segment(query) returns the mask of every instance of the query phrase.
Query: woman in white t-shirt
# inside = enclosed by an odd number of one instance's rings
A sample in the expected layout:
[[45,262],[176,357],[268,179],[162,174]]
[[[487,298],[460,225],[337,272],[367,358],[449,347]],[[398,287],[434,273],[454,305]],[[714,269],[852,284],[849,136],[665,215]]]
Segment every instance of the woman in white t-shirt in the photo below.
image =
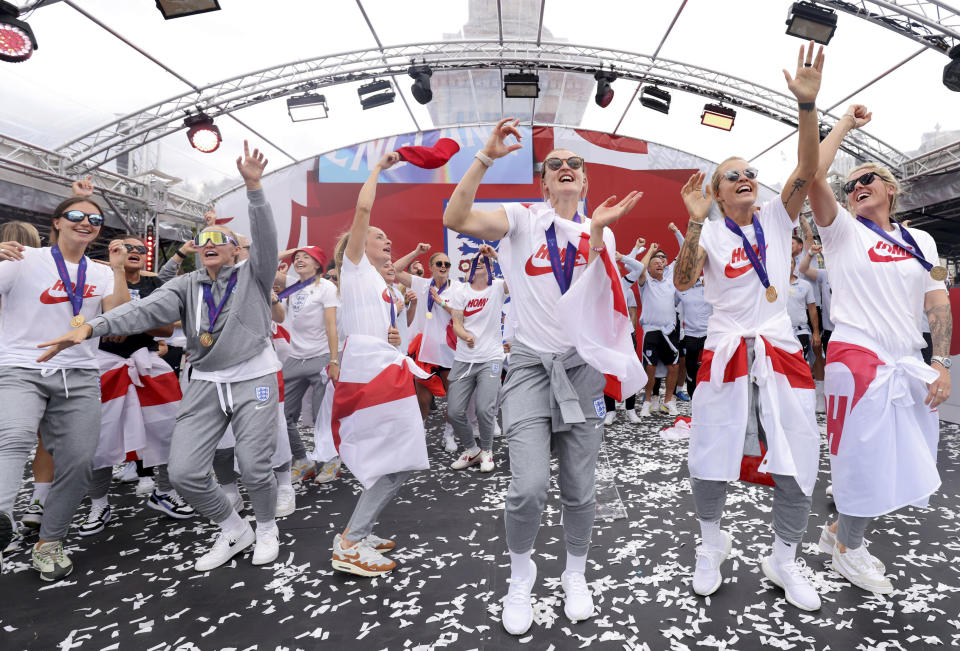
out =
[[[688,462],[696,512],[703,540],[697,550],[692,589],[702,596],[713,594],[722,584],[720,567],[731,551],[732,537],[720,527],[728,482],[739,479],[744,455],[757,456],[766,448],[758,471],[770,474],[775,482],[773,505],[774,553],[762,560],[763,573],[775,585],[784,589],[788,603],[805,610],[819,610],[822,601],[796,561],[797,548],[806,530],[818,466],[819,436],[815,418],[815,395],[813,379],[792,330],[785,299],[789,283],[792,232],[805,198],[808,181],[817,170],[818,126],[815,102],[819,90],[823,58],[822,47],[815,58],[812,41],[806,51],[801,47],[794,79],[784,70],[788,86],[798,101],[798,163],[779,196],[757,208],[757,171],[739,156],[726,159],[715,169],[705,197],[701,189],[705,174],[695,173],[681,191],[691,220],[674,267],[675,287],[682,292],[692,287],[703,272],[705,298],[713,307],[701,360],[703,377],[692,400],[692,424]],[[724,219],[704,222],[715,197]]]
[[[838,521],[822,528],[820,548],[832,554],[834,570],[865,591],[883,594],[893,591],[882,563],[868,552],[862,538],[871,519],[910,505],[924,506],[941,481],[936,466],[939,427],[937,407],[950,396],[950,346],[952,323],[949,298],[944,283],[947,271],[940,265],[935,240],[925,232],[900,225],[894,217],[900,185],[887,168],[875,163],[863,163],[848,173],[842,187],[848,210],[839,205],[825,177],[846,133],[867,124],[872,116],[863,105],[852,105],[821,145],[819,170],[809,194],[830,275],[834,329],[826,361],[824,385],[834,500],[839,514]],[[921,325],[928,318],[934,348],[930,366],[920,356],[924,344]]]
[[[505,281],[491,277],[490,260],[497,258],[496,252],[490,245],[482,244],[472,266],[469,281],[460,285],[450,301],[453,312],[453,329],[458,338],[454,364],[451,370],[448,388],[448,412],[463,453],[450,467],[458,471],[479,463],[481,472],[490,472],[495,469],[492,450],[502,365],[505,356],[501,331],[501,314],[507,291]],[[472,397],[474,398],[480,441],[478,446],[468,419],[468,408]]]
[[0,244],[0,301],[0,404],[4,405],[5,415],[0,421],[0,551],[6,547],[13,532],[13,507],[26,462],[35,444],[40,422],[45,422],[40,436],[54,461],[54,478],[46,500],[37,544],[32,549],[32,562],[44,581],[57,581],[70,574],[74,566],[62,547],[69,525],[89,486],[93,458],[99,441],[101,417],[97,339],[87,341],[50,362],[39,362],[38,345],[131,299],[123,271],[127,252],[120,239],[109,243],[110,267],[95,263],[84,254],[98,237],[103,223],[102,210],[90,196],[74,196],[60,203],[53,212],[49,241],[52,247],[33,249],[11,241]]

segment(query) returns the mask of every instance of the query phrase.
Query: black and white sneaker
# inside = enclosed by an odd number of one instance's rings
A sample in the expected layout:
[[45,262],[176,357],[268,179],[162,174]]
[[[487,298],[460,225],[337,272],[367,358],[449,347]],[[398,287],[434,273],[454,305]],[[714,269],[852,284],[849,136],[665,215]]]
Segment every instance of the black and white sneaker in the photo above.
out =
[[73,571],[73,564],[69,557],[64,551],[62,541],[50,541],[33,547],[32,554],[33,567],[39,572],[42,579],[46,581],[57,581],[66,577]]
[[112,508],[109,504],[101,505],[93,504],[89,513],[79,529],[79,535],[83,537],[95,535],[100,533],[104,530],[106,525],[112,519]]
[[26,526],[32,528],[39,528],[41,525],[44,508],[42,503],[38,500],[33,500],[30,505],[26,508],[24,515],[21,518],[21,522]]
[[192,517],[195,513],[194,509],[188,504],[174,491],[167,493],[160,493],[155,490],[151,495],[147,502],[147,506],[161,512],[174,519],[184,519]]
[[223,565],[252,545],[256,542],[256,534],[249,524],[244,523],[244,528],[232,536],[222,533],[218,534],[212,547],[195,562],[195,571],[204,572],[214,569]]

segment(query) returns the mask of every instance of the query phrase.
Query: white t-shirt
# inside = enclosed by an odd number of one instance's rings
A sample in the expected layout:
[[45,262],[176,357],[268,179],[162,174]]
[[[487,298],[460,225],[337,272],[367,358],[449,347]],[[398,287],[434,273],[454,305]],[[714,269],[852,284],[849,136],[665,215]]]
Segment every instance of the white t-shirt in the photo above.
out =
[[694,286],[689,289],[679,293],[683,312],[683,328],[685,336],[698,337],[705,337],[707,333],[707,326],[709,318],[713,310],[712,306],[705,300],[703,279],[699,277]]
[[810,334],[810,328],[808,322],[808,304],[815,302],[811,283],[798,277],[795,281],[791,282],[787,293],[788,295],[787,306],[792,325],[796,334]]
[[191,381],[198,380],[220,383],[229,383],[247,381],[278,372],[282,369],[282,364],[274,347],[268,339],[268,343],[259,354],[243,362],[219,370],[206,372],[193,368],[190,377]]
[[[925,319],[924,302],[927,291],[945,290],[944,282],[934,280],[913,256],[858,222],[847,210],[838,205],[838,215],[830,227],[819,227],[827,264],[830,272],[829,280],[832,291],[831,318],[835,326],[831,341],[843,341],[861,345],[878,344],[883,352],[898,357],[915,354],[925,346],[922,332]],[[933,238],[924,231],[908,228],[920,248],[925,259],[939,265],[937,248]],[[890,235],[897,241],[904,242],[900,227],[896,225]]]
[[390,289],[388,293],[383,294],[383,299],[387,304],[387,308],[389,312],[389,299],[391,292],[393,297],[396,321],[396,326],[399,332],[401,339],[401,349],[405,354],[408,349],[411,337],[409,328],[407,324],[407,318],[406,303],[404,299],[404,295],[406,288],[402,285],[394,285]]
[[354,264],[345,255],[342,264],[340,282],[340,295],[343,331],[344,339],[354,334],[363,334],[385,340],[391,325],[390,316],[390,302],[383,297],[387,290],[386,282],[382,276],[369,261],[364,253],[359,264]]
[[[426,312],[430,291],[431,279],[411,275],[411,287],[417,295],[417,314],[415,319],[421,322],[423,335],[418,360],[424,363],[437,365],[447,368],[452,367],[456,343],[452,328],[452,316],[435,301],[432,308],[433,319],[426,319]],[[457,291],[458,282],[450,278],[448,287],[440,294],[443,299],[449,300]]]
[[[786,291],[789,284],[792,232],[795,223],[786,211],[781,198],[777,196],[761,206],[758,215],[758,220],[764,232],[766,247],[766,268],[770,283],[778,292],[777,300],[771,304],[765,297],[765,289],[745,253],[741,237],[729,229],[723,219],[706,222],[702,229],[700,243],[707,255],[703,270],[704,278],[704,298],[712,307],[711,323],[716,319],[737,324],[745,330],[752,330],[786,310]],[[755,227],[751,224],[740,228],[756,251]]]
[[464,315],[463,323],[465,329],[475,336],[475,348],[470,348],[464,340],[458,338],[455,359],[464,362],[485,362],[493,360],[502,360],[504,356],[502,341],[501,324],[505,295],[504,291],[505,283],[502,279],[494,279],[491,285],[479,291],[473,289],[469,283],[461,283],[451,300],[451,307],[456,310],[462,310]]
[[335,285],[328,280],[322,278],[315,283],[301,289],[285,299],[287,315],[284,325],[291,335],[291,356],[297,359],[306,359],[330,353],[324,318],[325,308],[338,307],[340,303]]
[[[0,295],[2,302],[0,313],[0,365],[44,369],[79,368],[98,369],[97,354],[99,338],[95,337],[61,352],[46,364],[35,361],[42,352],[37,345],[61,336],[71,329],[70,322],[74,314],[49,247],[39,248],[25,248],[22,261],[0,261]],[[102,313],[102,299],[114,291],[114,274],[111,268],[87,258],[81,313],[87,321]],[[72,284],[76,285],[78,265],[65,262]]]
[[[499,263],[510,292],[512,305],[510,316],[515,326],[515,341],[540,353],[563,353],[575,346],[560,327],[560,319],[578,319],[578,314],[558,314],[557,304],[562,295],[552,271],[547,247],[545,230],[538,227],[530,208],[518,203],[505,203],[503,207],[508,218],[509,230],[499,244]],[[588,262],[586,255],[577,253],[571,285],[582,275]],[[568,241],[557,228],[557,244],[563,262]],[[608,229],[604,229],[604,242],[615,250],[614,234]],[[575,224],[580,232],[589,234],[590,219],[586,218],[582,224]]]
[[671,334],[676,327],[677,315],[676,307],[679,300],[679,295],[674,285],[673,272],[673,265],[669,264],[664,268],[662,280],[657,280],[650,275],[648,268],[645,283],[640,287],[640,294],[642,310],[640,316],[640,323],[645,332],[660,331],[665,335]]

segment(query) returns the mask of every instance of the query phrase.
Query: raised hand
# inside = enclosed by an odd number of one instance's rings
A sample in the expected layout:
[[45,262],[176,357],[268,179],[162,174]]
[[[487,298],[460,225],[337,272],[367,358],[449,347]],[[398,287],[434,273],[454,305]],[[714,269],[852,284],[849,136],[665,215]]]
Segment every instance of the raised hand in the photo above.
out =
[[871,121],[873,113],[868,111],[866,106],[859,104],[851,104],[844,115],[844,117],[849,116],[853,119],[854,124],[853,128],[857,129],[861,128]]
[[376,167],[381,171],[387,170],[396,164],[401,161],[399,153],[395,152],[390,152],[386,154],[377,162]]
[[631,210],[632,210],[644,193],[634,190],[629,193],[623,200],[616,202],[617,197],[613,196],[609,197],[595,209],[592,216],[591,227],[595,227],[600,228],[610,226]]
[[818,49],[815,59],[813,54],[814,48],[814,42],[810,41],[805,55],[803,45],[800,48],[795,76],[791,77],[787,69],[782,70],[789,89],[794,95],[799,103],[807,103],[814,102],[819,91],[824,60],[823,45]]
[[810,253],[816,255],[814,254],[819,254],[822,250],[822,246],[820,245],[812,245],[809,249]]
[[648,251],[648,252],[651,256],[658,251],[660,247],[658,243],[654,242],[655,243],[651,243],[650,247]]
[[646,243],[646,242],[645,238],[639,237],[638,237],[635,243],[635,249],[638,250],[644,247]]
[[74,196],[88,198],[93,196],[94,192],[94,185],[92,180],[92,176],[88,175],[85,179],[74,181],[71,187]]
[[204,217],[204,221],[206,226],[212,226],[216,225],[216,213],[214,207],[211,205],[210,209],[205,213]]
[[278,264],[278,273],[281,274],[285,275],[287,272],[289,268],[289,264],[285,262]]
[[668,225],[668,229],[671,231],[676,232],[679,230],[677,226],[672,222],[671,221]]
[[616,261],[619,262],[621,261],[623,257],[626,257],[618,251],[615,254]]
[[60,352],[68,348],[81,343],[87,339],[92,335],[92,328],[88,323],[78,327],[53,340],[38,345],[37,347],[46,349],[37,360],[37,362],[47,362]]
[[258,190],[262,188],[261,181],[263,171],[269,162],[260,151],[256,147],[251,155],[249,148],[248,141],[244,140],[244,153],[242,157],[238,157],[236,161],[237,167],[245,183],[248,190]]
[[21,252],[26,248],[16,241],[0,242],[0,260],[22,260],[23,256]]
[[121,240],[112,240],[109,245],[109,265],[115,270],[122,270],[127,260],[128,256],[124,242]]
[[431,244],[420,242],[422,243],[418,243],[417,250],[419,256],[430,251],[431,247]]
[[[497,123],[482,150],[486,155],[493,159],[501,158],[523,147],[521,141],[522,137],[517,128],[519,124],[519,119],[508,118],[504,118]],[[517,142],[508,146],[505,142],[506,138],[511,135],[514,136]]]
[[713,202],[713,194],[711,185],[707,185],[705,189],[702,189],[705,176],[704,172],[695,172],[688,180],[681,190],[681,194],[684,204],[691,219],[701,223],[705,220],[708,213]]
[[491,245],[483,243],[478,248],[478,253],[491,259],[498,259],[498,254],[496,250]]
[[195,243],[193,239],[185,241],[180,248],[184,253],[188,254],[193,254],[197,253],[197,248]]

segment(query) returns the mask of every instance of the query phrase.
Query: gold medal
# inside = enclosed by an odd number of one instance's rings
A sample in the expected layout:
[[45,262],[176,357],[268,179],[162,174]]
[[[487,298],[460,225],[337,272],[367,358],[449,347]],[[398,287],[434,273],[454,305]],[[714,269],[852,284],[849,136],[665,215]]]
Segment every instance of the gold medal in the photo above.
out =
[[931,268],[929,273],[932,279],[936,281],[942,281],[946,280],[948,274],[946,268],[938,265]]
[[78,328],[85,324],[85,317],[78,314],[71,319],[70,323],[72,328]]
[[766,288],[765,295],[768,302],[772,303],[776,301],[778,296],[776,288],[772,284]]
[[431,311],[426,313],[426,318],[429,319],[433,319],[434,317]]
[[204,332],[200,337],[200,341],[201,345],[205,347],[209,347],[213,344],[214,340],[213,335],[208,332]]

